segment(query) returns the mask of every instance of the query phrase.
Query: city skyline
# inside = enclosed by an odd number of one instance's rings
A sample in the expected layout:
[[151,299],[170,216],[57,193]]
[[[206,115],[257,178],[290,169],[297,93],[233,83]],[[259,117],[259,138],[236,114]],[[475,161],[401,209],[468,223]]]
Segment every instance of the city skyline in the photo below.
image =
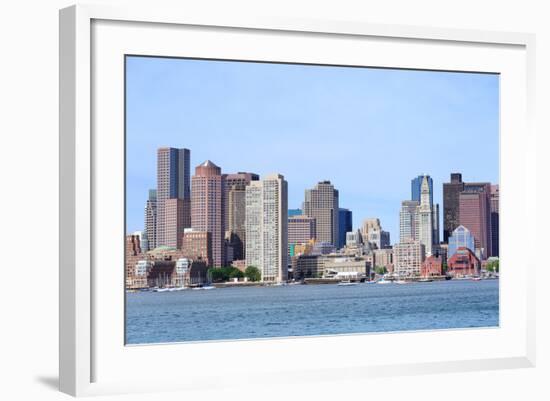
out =
[[[127,232],[143,230],[143,215],[149,189],[156,189],[156,152],[159,147],[170,146],[190,149],[191,167],[210,159],[220,167],[223,174],[249,170],[259,174],[261,179],[273,172],[283,174],[288,183],[289,208],[301,208],[305,191],[328,179],[339,192],[339,206],[353,211],[353,229],[359,228],[364,217],[378,217],[395,244],[398,237],[401,200],[410,199],[410,181],[420,174],[429,174],[434,181],[434,203],[442,204],[442,184],[448,181],[450,172],[460,171],[468,181],[498,182],[498,77],[489,75],[412,71],[188,60],[145,59],[131,56],[128,63],[127,128]],[[381,93],[385,83],[400,92],[400,98]],[[327,105],[333,106],[331,119],[324,116]],[[372,89],[368,94],[359,93],[355,86]],[[319,92],[325,93],[325,104],[319,98]],[[242,87],[242,97],[236,87],[238,82]],[[397,114],[405,121],[396,123]],[[205,111],[204,101],[212,105]],[[444,110],[444,116],[438,115],[437,110]],[[301,105],[302,114],[294,111]],[[177,112],[178,107],[190,113]],[[390,163],[398,158],[402,163]],[[259,98],[262,93],[270,96]]]

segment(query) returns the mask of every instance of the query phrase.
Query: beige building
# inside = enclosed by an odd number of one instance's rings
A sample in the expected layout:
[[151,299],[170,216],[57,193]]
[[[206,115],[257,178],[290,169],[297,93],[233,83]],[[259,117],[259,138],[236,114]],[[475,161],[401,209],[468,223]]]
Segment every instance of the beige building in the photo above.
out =
[[273,282],[287,281],[288,233],[288,194],[287,183],[282,175],[278,174],[267,175],[262,181],[252,181],[246,188],[246,262],[247,266],[255,266],[261,271],[262,281]]
[[305,198],[303,206],[304,214],[309,217],[316,219],[316,235],[315,237],[318,242],[326,242],[338,247],[339,229],[339,194],[330,181],[321,181],[314,188],[305,191]]
[[394,274],[401,276],[416,276],[420,275],[422,262],[425,260],[425,246],[418,241],[411,241],[409,242],[404,242],[395,244],[393,249],[394,253],[394,262],[395,260]]

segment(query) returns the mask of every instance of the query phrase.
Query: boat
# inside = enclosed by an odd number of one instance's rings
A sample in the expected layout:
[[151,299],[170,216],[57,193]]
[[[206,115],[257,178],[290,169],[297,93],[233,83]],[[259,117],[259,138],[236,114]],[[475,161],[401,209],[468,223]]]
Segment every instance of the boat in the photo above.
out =
[[171,291],[171,288],[158,288],[153,291],[155,292],[167,292]]
[[379,284],[392,284],[392,281],[390,280],[388,280],[384,278],[377,280],[376,283]]
[[423,278],[418,280],[420,282],[433,282],[433,279],[427,278]]
[[204,285],[195,287],[191,288],[194,290],[209,290],[214,289],[217,287],[210,285]]
[[341,286],[350,286],[359,284],[357,282],[353,282],[349,280],[342,280],[336,285]]
[[474,281],[480,281],[482,280],[481,277],[472,277],[471,280]]
[[409,282],[404,280],[403,280],[399,279],[401,280],[396,280],[395,283],[398,284],[409,284]]

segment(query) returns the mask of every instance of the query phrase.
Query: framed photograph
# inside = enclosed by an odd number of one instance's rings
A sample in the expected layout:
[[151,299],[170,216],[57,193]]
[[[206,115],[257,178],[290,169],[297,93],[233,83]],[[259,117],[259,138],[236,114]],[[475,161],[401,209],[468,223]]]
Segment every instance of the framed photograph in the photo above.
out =
[[533,252],[513,245],[535,215],[534,133],[531,124],[534,78],[534,37],[528,34],[374,25],[368,23],[260,18],[248,20],[233,17],[75,5],[60,12],[60,390],[75,395],[164,390],[197,390],[214,380],[219,387],[238,385],[226,371],[267,386],[284,381],[316,382],[345,376],[354,378],[533,366],[535,362]]

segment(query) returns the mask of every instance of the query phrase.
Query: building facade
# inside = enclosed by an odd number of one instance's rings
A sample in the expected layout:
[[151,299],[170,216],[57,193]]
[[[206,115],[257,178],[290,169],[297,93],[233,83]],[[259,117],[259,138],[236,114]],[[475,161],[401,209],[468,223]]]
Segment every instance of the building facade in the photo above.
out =
[[449,257],[447,263],[447,274],[454,276],[479,275],[481,268],[481,262],[477,257],[470,249],[464,248],[458,248],[454,255]]
[[151,249],[155,249],[157,245],[157,193],[156,189],[150,189],[148,194],[148,198],[146,202],[144,217],[144,229],[142,241],[142,247],[145,252]]
[[288,192],[287,183],[282,175],[275,174],[266,176],[262,181],[254,181],[246,187],[246,265],[258,267],[262,276],[262,281],[273,282],[281,282],[287,280],[288,234]]
[[167,199],[176,199],[190,200],[190,149],[162,148],[157,149],[157,182],[156,203],[157,215],[156,242],[155,247],[166,245],[166,229],[165,224],[166,220],[165,213],[165,203]]
[[192,229],[188,229],[184,231],[182,239],[182,254],[186,257],[195,260],[204,260],[207,266],[212,266],[213,261],[212,256],[212,248],[211,233],[207,231],[196,231]]
[[240,260],[245,258],[245,230],[244,226],[245,200],[245,188],[250,182],[259,180],[259,175],[251,172],[236,172],[238,173],[226,174],[223,175],[223,187],[224,221],[224,226],[226,231],[225,236],[233,254],[231,258],[227,253],[226,258],[228,263],[234,260]]
[[[491,184],[484,182],[463,182],[461,173],[451,173],[451,182],[443,184],[443,190],[444,208],[443,212],[444,220],[444,242],[447,242],[452,233],[459,225],[463,225],[471,231],[478,241],[479,249],[483,248],[482,254],[486,257],[491,256],[492,250],[491,211]],[[465,210],[466,215],[461,218],[461,195],[463,200],[462,209]]]
[[192,178],[191,209],[191,225],[193,230],[210,232],[211,236],[212,252],[212,262],[213,266],[218,267],[225,265],[225,228],[224,223],[225,219],[224,212],[224,184],[221,169],[211,161],[207,160],[195,168],[195,174]]
[[417,240],[419,236],[419,221],[418,208],[420,204],[419,202],[406,200],[401,202],[400,217],[400,241],[401,243],[413,241]]
[[433,209],[431,201],[432,197],[432,193],[430,191],[430,184],[431,178],[428,176],[423,176],[421,184],[421,190],[420,203],[417,209],[418,217],[418,236],[416,239],[420,241],[425,247],[425,251],[427,255],[431,255],[433,251],[434,239],[433,214]]
[[410,241],[408,242],[402,242],[394,245],[393,249],[394,253],[394,262],[395,260],[394,274],[405,277],[416,276],[420,275],[422,262],[425,260],[425,246],[419,241]]
[[441,276],[443,271],[442,267],[443,265],[443,260],[441,256],[431,255],[425,259],[421,266],[421,270],[420,275],[423,277],[437,276]]
[[177,248],[181,248],[184,229],[189,228],[191,224],[190,217],[190,200],[188,199],[171,198],[165,201],[164,224],[165,235],[164,242],[166,246]]
[[288,236],[289,256],[290,254],[291,247],[295,246],[299,244],[306,244],[315,239],[316,227],[316,219],[303,215],[288,217]]
[[339,208],[339,218],[338,216],[339,225],[338,242],[337,247],[340,248],[344,247],[346,244],[346,233],[352,231],[353,227],[353,222],[352,211],[348,209],[343,208]]
[[305,191],[305,198],[303,208],[305,215],[316,219],[316,236],[317,241],[330,243],[338,247],[339,235],[339,194],[330,181],[321,181],[314,188]]
[[474,237],[468,229],[461,225],[455,229],[451,235],[448,240],[448,246],[447,251],[448,257],[453,256],[459,248],[466,248],[475,251],[475,244]]
[[479,184],[479,187],[474,188],[470,187],[461,192],[459,196],[459,223],[470,231],[474,238],[476,251],[481,258],[485,259],[491,255],[491,234],[490,205],[489,200],[490,184]]
[[450,177],[450,183],[443,183],[443,213],[444,225],[443,241],[447,242],[452,233],[459,225],[459,195],[464,189],[464,183],[462,180],[462,175],[459,173],[452,173]]
[[491,185],[490,200],[490,210],[491,230],[491,234],[492,238],[491,243],[491,257],[499,256],[499,184],[495,185]]

